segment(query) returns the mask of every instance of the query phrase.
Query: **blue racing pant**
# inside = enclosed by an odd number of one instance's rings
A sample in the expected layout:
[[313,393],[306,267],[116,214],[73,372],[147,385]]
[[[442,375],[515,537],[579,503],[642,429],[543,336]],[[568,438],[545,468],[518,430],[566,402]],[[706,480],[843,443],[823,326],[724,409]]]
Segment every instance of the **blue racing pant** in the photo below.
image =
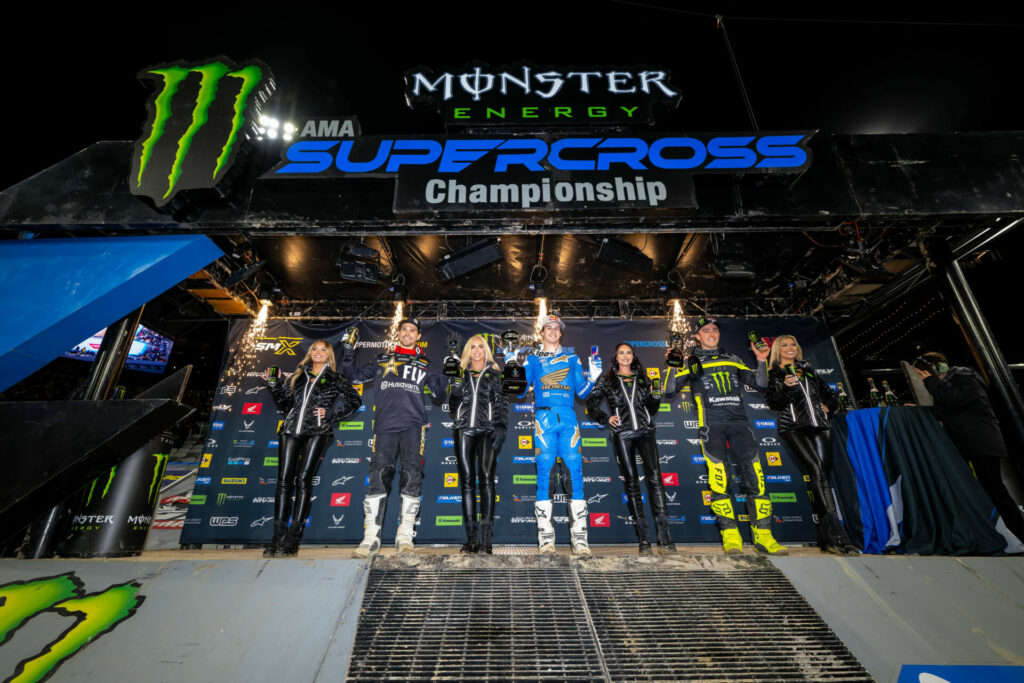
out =
[[567,494],[571,500],[581,500],[585,498],[583,490],[582,456],[580,451],[581,441],[580,431],[575,412],[571,407],[559,407],[543,408],[537,407],[535,414],[534,446],[536,450],[537,486],[537,500],[549,500],[551,496],[551,474],[559,457],[568,469],[571,485]]

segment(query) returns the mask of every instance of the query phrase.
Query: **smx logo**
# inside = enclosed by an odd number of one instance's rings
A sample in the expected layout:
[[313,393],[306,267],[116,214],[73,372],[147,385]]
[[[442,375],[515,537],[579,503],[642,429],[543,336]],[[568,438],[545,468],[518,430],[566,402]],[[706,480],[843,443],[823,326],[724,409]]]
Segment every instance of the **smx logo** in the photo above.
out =
[[301,342],[303,338],[278,337],[272,338],[261,338],[256,343],[254,348],[258,351],[274,351],[274,355],[281,355],[296,356],[295,350]]
[[257,122],[261,108],[267,102],[275,87],[272,74],[266,65],[256,59],[237,66],[223,57],[215,61],[200,63],[177,62],[150,68],[138,74],[139,79],[156,85],[147,104],[149,116],[141,137],[135,141],[129,185],[132,193],[150,199],[158,208],[166,205],[179,192],[192,189],[210,189],[218,185],[232,165],[243,143],[259,134]]

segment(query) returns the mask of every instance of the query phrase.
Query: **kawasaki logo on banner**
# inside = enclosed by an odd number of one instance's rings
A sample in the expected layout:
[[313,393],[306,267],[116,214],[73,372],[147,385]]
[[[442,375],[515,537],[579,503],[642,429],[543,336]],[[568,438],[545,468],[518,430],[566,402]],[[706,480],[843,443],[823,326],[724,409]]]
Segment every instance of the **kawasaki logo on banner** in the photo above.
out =
[[138,75],[140,79],[155,86],[146,106],[150,114],[141,135],[135,142],[129,184],[132,193],[150,200],[157,207],[163,207],[182,191],[196,189],[212,189],[219,185],[233,164],[244,142],[256,136],[260,109],[267,102],[275,87],[270,68],[256,59],[238,65],[223,57],[201,62],[178,62],[147,68]]

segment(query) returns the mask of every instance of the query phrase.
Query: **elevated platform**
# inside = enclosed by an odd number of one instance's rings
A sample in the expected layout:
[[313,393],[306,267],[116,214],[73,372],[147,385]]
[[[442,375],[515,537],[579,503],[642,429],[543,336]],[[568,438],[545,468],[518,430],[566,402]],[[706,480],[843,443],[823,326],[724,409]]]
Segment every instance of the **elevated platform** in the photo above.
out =
[[788,558],[726,557],[712,547],[686,547],[674,556],[638,557],[633,547],[600,547],[592,558],[573,558],[563,548],[554,556],[536,556],[527,548],[505,548],[496,556],[460,556],[452,549],[423,549],[414,555],[397,555],[389,548],[372,561],[350,559],[350,549],[304,549],[296,559],[264,560],[258,550],[155,551],[124,560],[0,560],[0,675],[19,681],[38,680],[50,672],[53,681],[217,681],[449,680],[880,680],[1020,680],[1024,672],[1024,561],[1020,558],[834,557],[801,548]]

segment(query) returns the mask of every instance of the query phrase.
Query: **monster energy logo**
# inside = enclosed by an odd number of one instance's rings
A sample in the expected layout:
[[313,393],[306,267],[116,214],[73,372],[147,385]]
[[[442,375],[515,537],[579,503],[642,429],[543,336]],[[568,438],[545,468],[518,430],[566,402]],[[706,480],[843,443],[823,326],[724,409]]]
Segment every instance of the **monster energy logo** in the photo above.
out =
[[33,580],[17,581],[0,586],[0,646],[6,644],[24,624],[34,617],[44,613],[52,613],[74,619],[73,623],[36,654],[28,656],[17,664],[7,681],[26,683],[40,681],[50,676],[61,664],[87,644],[110,631],[121,622],[133,616],[145,598],[137,594],[142,585],[136,582],[113,585],[101,592],[86,594],[81,580],[72,572],[61,575]]
[[158,207],[166,205],[180,190],[216,187],[236,158],[243,129],[247,124],[254,127],[254,120],[274,89],[273,79],[268,67],[257,60],[236,67],[228,60],[220,58],[213,62],[192,64],[178,63],[147,69],[138,75],[140,79],[157,82],[158,88],[148,102],[149,120],[135,146],[130,184],[132,193],[150,198]]
[[731,374],[728,372],[723,372],[713,372],[708,374],[713,378],[717,389],[720,394],[726,394],[730,392],[732,388],[731,385]]
[[169,456],[168,454],[152,454],[156,461],[152,478],[147,497],[147,502],[153,502],[154,495],[158,492],[157,485],[162,478],[164,468]]

